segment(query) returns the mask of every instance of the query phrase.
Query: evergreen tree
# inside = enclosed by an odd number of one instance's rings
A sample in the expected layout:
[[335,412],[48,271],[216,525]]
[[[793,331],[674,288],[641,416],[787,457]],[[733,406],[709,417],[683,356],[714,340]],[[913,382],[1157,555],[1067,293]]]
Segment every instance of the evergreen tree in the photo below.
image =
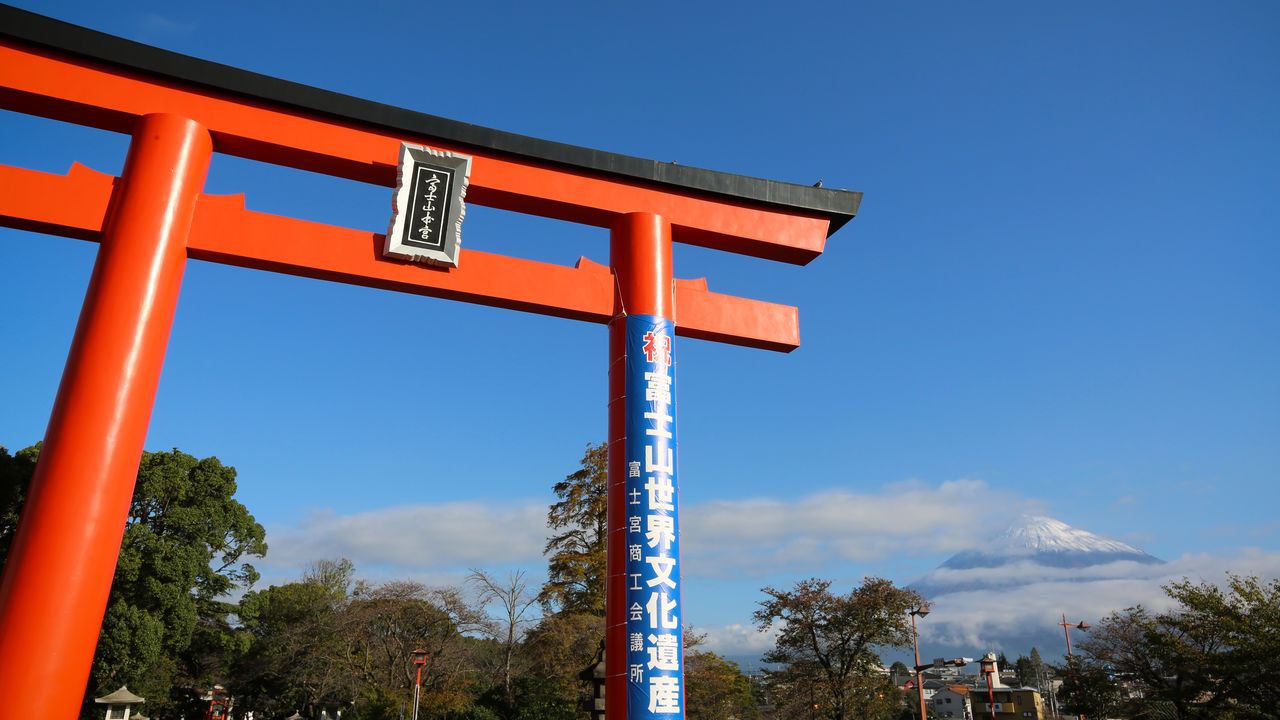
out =
[[1039,653],[1037,647],[1032,647],[1029,659],[1032,681],[1032,686],[1040,689],[1042,693],[1047,691],[1049,687],[1048,670]]
[[[191,699],[191,690],[226,680],[230,661],[247,648],[247,638],[227,621],[235,607],[224,600],[232,590],[250,587],[259,575],[247,559],[266,554],[265,531],[236,498],[236,471],[212,457],[201,460],[176,450],[143,453],[85,697],[86,715],[99,716],[92,699],[124,685],[147,699],[149,713],[178,713]],[[0,447],[0,562],[8,550],[40,450],[34,445],[11,456]]]
[[1026,656],[1019,655],[1018,659],[1014,662],[1014,667],[1017,674],[1017,682],[1020,687],[1035,687],[1036,678],[1031,659]]
[[228,617],[235,608],[223,599],[231,590],[250,587],[259,575],[246,557],[266,555],[265,532],[245,506],[234,499],[236,471],[213,457],[201,460],[177,450],[143,454],[90,680],[88,699],[126,685],[148,699],[148,710],[178,707],[185,701],[170,688],[206,688],[225,679],[228,660],[245,649],[244,638],[230,628]]
[[34,469],[39,450],[39,444],[19,451],[12,456],[4,446],[0,446],[0,569],[2,569],[17,526],[23,503]]
[[241,705],[248,709],[286,715],[296,710],[308,710],[354,697],[358,692],[344,675],[337,671],[336,659],[342,651],[342,640],[339,636],[340,616],[353,596],[363,593],[364,586],[354,581],[354,566],[346,559],[336,561],[324,560],[311,564],[300,581],[246,593],[239,604],[238,615],[244,628],[252,638],[251,647],[235,666],[235,691]]

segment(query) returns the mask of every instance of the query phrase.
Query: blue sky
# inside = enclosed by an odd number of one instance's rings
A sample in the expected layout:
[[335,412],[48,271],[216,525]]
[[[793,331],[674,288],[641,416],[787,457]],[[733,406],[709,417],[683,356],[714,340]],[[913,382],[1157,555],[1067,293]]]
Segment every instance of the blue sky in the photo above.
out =
[[[1280,215],[1276,169],[1280,164],[1280,9],[1269,3],[891,3],[599,4],[340,2],[110,4],[54,1],[13,3],[66,21],[248,70],[501,130],[714,170],[866,192],[860,213],[810,266],[796,267],[678,246],[676,276],[707,277],[712,290],[799,306],[802,346],[789,356],[689,340],[678,344],[679,422],[686,621],[711,630],[713,646],[729,653],[759,646],[745,629],[761,588],[817,575],[847,584],[873,573],[906,583],[1029,510],[1135,545],[1171,562],[1167,573],[1219,580],[1224,569],[1280,575]],[[605,329],[600,326],[194,262],[189,263],[147,447],[216,456],[239,469],[241,499],[269,529],[265,583],[293,578],[306,561],[345,554],[369,575],[457,583],[468,567],[540,569],[550,485],[574,469],[585,445],[605,437]],[[0,259],[0,444],[20,448],[42,437],[97,245],[3,229]],[[389,221],[391,190],[216,156],[206,192],[246,194],[249,208],[379,232]],[[1159,575],[1041,587],[1017,601],[975,597],[929,616],[935,640],[997,644],[1009,625],[1053,627],[1058,612],[1089,616],[1158,597]],[[469,206],[463,246],[569,265],[580,255],[607,263],[605,231]],[[63,173],[73,160],[118,175],[128,143],[125,137],[2,112],[0,163]],[[404,360],[449,369],[450,383],[410,388],[392,378]],[[418,82],[424,62],[445,81]]]

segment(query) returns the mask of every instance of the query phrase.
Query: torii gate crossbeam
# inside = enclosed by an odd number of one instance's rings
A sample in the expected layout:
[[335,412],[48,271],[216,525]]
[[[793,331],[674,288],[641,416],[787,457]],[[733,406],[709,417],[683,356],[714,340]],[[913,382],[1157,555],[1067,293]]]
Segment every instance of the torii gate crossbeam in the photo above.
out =
[[[36,471],[0,583],[0,695],[25,698],[32,713],[54,720],[75,718],[92,660],[186,261],[191,258],[609,324],[609,534],[606,633],[608,718],[618,720],[683,717],[674,406],[673,334],[787,352],[799,345],[796,308],[709,292],[705,282],[673,279],[672,241],[803,265],[821,253],[826,237],[855,215],[862,194],[782,183],[633,158],[495,131],[311,88],[153,48],[0,5],[0,108],[131,134],[130,152],[120,179],[75,166],[64,176],[0,165],[0,225],[91,240],[101,244]],[[455,268],[425,266],[381,256],[382,235],[245,210],[242,197],[200,193],[213,152],[394,187],[402,142],[465,154],[474,159],[467,202],[610,228],[610,267],[580,260],[574,268],[462,249]]]

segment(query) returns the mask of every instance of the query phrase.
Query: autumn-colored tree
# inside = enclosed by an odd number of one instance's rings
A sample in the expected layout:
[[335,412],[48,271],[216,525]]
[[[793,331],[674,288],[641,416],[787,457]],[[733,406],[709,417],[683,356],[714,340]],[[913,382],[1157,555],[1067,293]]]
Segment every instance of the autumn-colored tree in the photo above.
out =
[[557,692],[572,699],[572,705],[576,707],[591,697],[592,687],[579,679],[579,674],[600,658],[605,628],[603,617],[591,614],[558,613],[545,615],[527,635],[524,649],[528,662],[528,672],[546,686],[556,688]]
[[760,713],[750,678],[743,674],[737,664],[727,660],[712,652],[695,651],[685,653],[685,687],[686,719],[691,720],[721,720],[728,717],[735,717],[744,720],[760,717]]
[[548,527],[557,532],[547,542],[543,552],[549,556],[548,579],[538,598],[549,612],[604,616],[607,527],[607,443],[588,445],[577,470],[555,485],[553,489],[559,501],[550,506],[548,513]]
[[362,719],[396,717],[400,704],[411,701],[416,672],[412,657],[415,650],[425,650],[426,662],[422,669],[421,713],[426,717],[445,717],[464,713],[477,695],[485,690],[475,657],[482,641],[466,635],[482,630],[484,617],[464,594],[453,588],[430,589],[414,582],[396,581],[373,585],[355,580],[349,560],[313,563],[301,581],[247,594],[239,606],[243,625],[255,642],[238,666],[233,690],[242,709],[283,716],[298,710],[311,717],[343,710],[345,716]]
[[426,662],[421,671],[421,709],[428,717],[462,711],[468,705],[473,678],[473,645],[462,633],[479,631],[483,617],[461,592],[452,588],[427,588],[415,582],[395,581],[371,587],[350,602],[341,617],[339,635],[342,641],[340,654],[335,660],[366,690],[380,690],[394,692],[407,698],[416,678],[412,657],[415,650],[426,650]]
[[764,656],[765,662],[783,664],[785,669],[772,674],[771,681],[786,692],[772,698],[776,704],[790,704],[799,709],[817,705],[819,716],[836,720],[858,717],[870,720],[891,715],[898,710],[899,695],[881,671],[877,648],[910,648],[913,639],[907,612],[924,601],[916,591],[896,587],[889,581],[871,577],[845,595],[832,594],[830,581],[815,578],[799,582],[792,590],[762,589],[767,596],[753,616],[761,630],[778,627],[776,646]]

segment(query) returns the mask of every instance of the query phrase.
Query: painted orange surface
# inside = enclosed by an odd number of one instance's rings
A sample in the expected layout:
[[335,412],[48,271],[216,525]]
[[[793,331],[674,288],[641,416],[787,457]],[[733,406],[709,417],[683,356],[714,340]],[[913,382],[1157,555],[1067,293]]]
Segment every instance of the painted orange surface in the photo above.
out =
[[[442,268],[381,257],[383,235],[246,210],[241,197],[202,194],[186,247],[190,258],[599,323],[607,323],[614,311],[615,282],[609,268],[583,259],[572,267],[461,249],[459,268]],[[0,165],[0,224],[53,234],[97,241],[117,179],[76,164],[65,176]],[[705,280],[675,280],[672,313],[680,336],[786,352],[799,346],[798,313],[795,307],[709,292]],[[281,240],[290,237],[307,238],[306,245]],[[60,202],[65,197],[77,197],[77,203]]]
[[[102,242],[22,519],[0,587],[0,687],[14,694],[20,689],[45,718],[74,718],[81,698],[65,688],[85,686],[187,258],[197,259],[599,323],[610,323],[610,357],[620,357],[619,318],[629,312],[661,315],[675,320],[677,335],[788,352],[799,345],[797,310],[791,307],[713,293],[703,280],[673,280],[670,243],[679,242],[791,263],[805,264],[822,252],[830,222],[824,216],[762,203],[752,203],[468,147],[460,147],[150,76],[0,40],[0,108],[133,135],[122,179],[76,166],[65,176],[0,165],[0,225]],[[612,269],[581,259],[575,268],[462,249],[456,269],[383,258],[381,234],[245,210],[242,196],[214,196],[200,193],[213,151],[391,187],[402,141],[474,156],[467,202],[611,229]],[[610,445],[619,438],[622,371],[615,361],[610,367]],[[610,650],[611,709],[626,697],[616,689],[622,666]],[[611,553],[608,590],[615,599],[622,585]],[[611,452],[610,479],[623,477]],[[611,534],[619,516],[610,502]]]
[[358,127],[321,117],[137,75],[0,40],[0,89],[0,107],[124,133],[131,132],[134,120],[145,113],[166,112],[184,115],[210,129],[216,152],[392,187],[402,140],[474,156],[467,201],[486,206],[608,228],[618,216],[633,212],[650,212],[664,217],[672,226],[673,241],[797,264],[807,263],[823,251],[829,224],[827,218],[761,205],[748,205],[712,195],[702,195],[465,147],[458,147],[368,127]]
[[46,718],[74,718],[80,709],[81,694],[67,689],[85,687],[104,613],[186,263],[185,240],[211,157],[210,135],[187,118],[161,114],[141,119],[125,167],[121,196],[107,226],[19,525],[0,583],[0,688]]

